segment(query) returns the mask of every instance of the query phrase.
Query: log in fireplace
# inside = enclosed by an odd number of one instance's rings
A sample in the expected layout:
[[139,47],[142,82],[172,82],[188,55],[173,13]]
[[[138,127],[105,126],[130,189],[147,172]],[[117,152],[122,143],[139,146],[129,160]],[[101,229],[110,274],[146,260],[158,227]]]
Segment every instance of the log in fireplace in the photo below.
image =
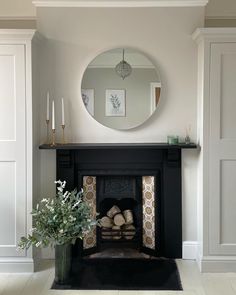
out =
[[[107,247],[131,247],[152,255],[173,258],[182,258],[182,220],[181,165],[181,148],[197,148],[195,144],[170,145],[169,144],[75,144],[57,145],[57,179],[67,180],[67,189],[79,188],[84,187],[85,191],[85,198],[93,208],[94,213],[99,212],[101,218],[106,216],[107,221],[110,225],[97,228],[86,236],[83,242],[75,245],[74,250],[74,256],[98,252]],[[114,210],[114,205],[119,212],[109,216],[110,210]],[[132,215],[133,221],[127,220],[127,212]],[[47,149],[52,147],[43,144],[40,149]]]

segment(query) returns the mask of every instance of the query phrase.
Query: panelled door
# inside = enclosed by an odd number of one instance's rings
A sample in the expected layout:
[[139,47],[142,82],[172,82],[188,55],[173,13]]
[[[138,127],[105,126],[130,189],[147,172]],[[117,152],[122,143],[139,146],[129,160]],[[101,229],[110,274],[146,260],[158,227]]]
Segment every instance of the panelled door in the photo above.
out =
[[209,162],[209,247],[210,254],[215,255],[236,255],[236,43],[212,43],[211,48],[210,73],[210,139]]
[[25,256],[24,252],[15,250],[20,237],[26,234],[26,222],[27,218],[26,213],[26,115],[25,62],[25,49],[24,45],[1,45],[0,46],[0,257]]

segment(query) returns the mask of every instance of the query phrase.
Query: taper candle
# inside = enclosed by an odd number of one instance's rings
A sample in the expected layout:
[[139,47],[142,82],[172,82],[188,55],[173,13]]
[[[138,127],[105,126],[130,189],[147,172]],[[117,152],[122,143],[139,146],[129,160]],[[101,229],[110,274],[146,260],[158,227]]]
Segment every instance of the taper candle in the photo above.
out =
[[52,102],[52,128],[54,131],[55,127],[55,112],[54,99]]
[[49,110],[49,92],[47,92],[47,109],[46,120],[49,120],[50,119]]
[[64,100],[62,97],[62,125],[65,125],[65,120],[64,107]]

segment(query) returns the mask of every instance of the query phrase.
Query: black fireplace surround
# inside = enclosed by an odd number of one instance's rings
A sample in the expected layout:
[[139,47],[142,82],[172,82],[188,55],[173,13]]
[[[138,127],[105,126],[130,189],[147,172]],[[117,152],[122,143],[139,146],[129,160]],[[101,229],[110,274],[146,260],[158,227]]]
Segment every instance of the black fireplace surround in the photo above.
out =
[[[151,175],[156,177],[156,182],[155,195],[157,199],[156,214],[156,251],[154,255],[162,257],[173,258],[182,258],[182,202],[181,179],[181,150],[184,148],[197,148],[194,144],[183,145],[153,144],[67,144],[63,145],[58,145],[55,147],[57,155],[57,179],[66,180],[67,184],[66,189],[71,190],[77,187],[79,190],[83,185],[83,176],[95,176],[100,180],[97,184],[98,193],[104,176],[119,177],[130,177],[137,180],[138,185],[140,177]],[[83,253],[81,242],[76,245],[79,249],[75,253]],[[50,149],[50,145],[41,145],[40,149]],[[100,250],[101,245],[99,242],[96,251]]]

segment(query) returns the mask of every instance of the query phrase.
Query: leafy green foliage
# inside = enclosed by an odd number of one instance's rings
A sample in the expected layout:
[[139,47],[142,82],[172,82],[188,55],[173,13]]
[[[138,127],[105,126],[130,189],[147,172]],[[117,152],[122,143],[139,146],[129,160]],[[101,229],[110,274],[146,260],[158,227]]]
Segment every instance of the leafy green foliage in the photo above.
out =
[[46,247],[50,245],[62,245],[68,243],[75,243],[76,239],[78,238],[82,239],[86,233],[92,230],[97,223],[95,219],[92,216],[92,209],[83,199],[83,191],[77,192],[77,190],[70,192],[64,190],[66,182],[58,181],[54,182],[58,184],[56,197],[52,198],[42,199],[41,201],[32,212],[34,226],[32,229],[32,233],[26,237],[22,237],[18,245],[19,249],[27,249],[32,245],[39,247]]

